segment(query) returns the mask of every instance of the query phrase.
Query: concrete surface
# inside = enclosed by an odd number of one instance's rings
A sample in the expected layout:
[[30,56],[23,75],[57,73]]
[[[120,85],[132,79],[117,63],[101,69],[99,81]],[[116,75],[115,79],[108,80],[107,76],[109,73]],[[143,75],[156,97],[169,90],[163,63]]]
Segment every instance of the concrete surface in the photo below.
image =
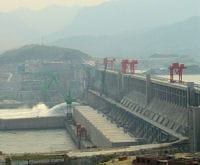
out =
[[99,147],[115,147],[132,145],[137,143],[137,141],[133,136],[132,138],[129,134],[125,133],[124,132],[122,128],[118,128],[115,124],[111,123],[110,121],[106,119],[106,117],[96,111],[92,108],[88,106],[76,106],[74,109],[74,119],[79,123],[85,126],[93,143],[97,145]]

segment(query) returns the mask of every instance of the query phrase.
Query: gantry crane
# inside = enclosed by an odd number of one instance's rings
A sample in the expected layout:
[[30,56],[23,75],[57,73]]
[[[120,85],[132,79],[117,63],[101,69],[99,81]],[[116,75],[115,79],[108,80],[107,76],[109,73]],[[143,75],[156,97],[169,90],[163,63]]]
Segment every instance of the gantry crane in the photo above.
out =
[[108,67],[109,62],[110,64],[110,69],[113,70],[114,68],[113,69],[115,60],[114,58],[112,59],[104,58],[103,61],[104,69],[105,71]]
[[133,74],[135,73],[135,65],[139,63],[138,62],[137,60],[128,61],[130,60],[125,59],[121,61],[121,72],[123,73],[127,73],[128,64],[130,68],[130,73]]
[[177,62],[175,63],[173,63],[169,68],[170,78],[170,82],[174,82],[174,73],[177,74],[178,74],[179,78],[179,83],[182,83],[182,78],[183,70],[187,68],[186,67],[184,64],[180,64]]

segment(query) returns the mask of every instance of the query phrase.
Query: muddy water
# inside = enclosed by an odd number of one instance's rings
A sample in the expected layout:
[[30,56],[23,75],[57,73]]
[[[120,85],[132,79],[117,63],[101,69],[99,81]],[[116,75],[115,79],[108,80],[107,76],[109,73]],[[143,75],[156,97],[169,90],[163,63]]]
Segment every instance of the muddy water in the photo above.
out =
[[47,152],[56,151],[71,150],[76,148],[76,147],[72,140],[70,136],[66,131],[65,129],[53,129],[51,130],[33,130],[13,131],[0,131],[0,150],[4,153],[20,153],[41,152]]

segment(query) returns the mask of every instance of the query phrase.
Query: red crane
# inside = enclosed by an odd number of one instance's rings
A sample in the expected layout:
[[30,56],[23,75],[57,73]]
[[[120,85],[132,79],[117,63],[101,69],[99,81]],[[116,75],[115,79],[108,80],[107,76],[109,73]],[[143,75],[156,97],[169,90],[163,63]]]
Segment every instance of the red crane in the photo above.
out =
[[185,69],[187,68],[183,65],[185,64],[174,63],[169,67],[170,75],[170,82],[174,82],[174,73],[178,74],[179,78],[179,81],[181,84],[182,80],[183,69]]
[[128,62],[129,64],[129,60],[125,59],[126,60],[122,60],[121,63],[121,71],[122,73],[126,73],[127,67]]
[[179,78],[179,82],[182,82],[182,79],[183,69],[186,69],[187,67],[183,65],[185,64],[180,64],[178,72]]
[[135,73],[135,65],[139,63],[138,62],[137,60],[128,61],[130,60],[125,59],[121,61],[121,72],[123,73],[127,73],[128,64],[130,67],[130,73],[133,73],[131,74]]
[[114,58],[112,59],[104,58],[103,63],[105,71],[106,70],[108,66],[108,63],[110,63],[110,69],[113,70],[113,68],[115,60]]
[[79,139],[83,139],[82,138],[86,139],[87,137],[87,132],[86,128],[79,123],[76,124],[77,133],[77,137],[79,137]]
[[130,65],[130,71],[131,73],[135,73],[135,65],[139,63],[138,62],[137,60],[133,60],[129,63]]

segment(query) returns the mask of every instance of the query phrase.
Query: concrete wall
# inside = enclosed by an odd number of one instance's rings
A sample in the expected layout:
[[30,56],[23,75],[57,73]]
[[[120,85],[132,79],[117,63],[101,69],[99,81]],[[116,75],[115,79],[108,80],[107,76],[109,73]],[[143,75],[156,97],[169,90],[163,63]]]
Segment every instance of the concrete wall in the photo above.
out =
[[46,117],[28,118],[10,119],[0,119],[0,130],[14,130],[31,129],[41,129],[58,128],[63,128],[65,127],[64,123],[65,119],[65,117],[57,116],[59,117]]
[[90,140],[98,147],[102,147],[106,148],[108,147],[112,147],[112,143],[93,125],[75,108],[74,111],[73,116],[75,121],[76,121],[87,128],[87,131],[90,137]]
[[191,107],[189,110],[189,122],[190,127],[189,132],[190,132],[189,136],[190,140],[190,150],[193,152],[199,152],[200,150],[200,122],[199,118],[200,114],[200,107],[196,108],[198,107]]
[[[153,120],[144,115],[145,109],[145,105],[142,106],[137,104],[132,103],[128,100],[126,100],[122,99],[122,103],[113,103],[112,100],[108,99],[108,100],[104,97],[94,93],[93,91],[88,91],[87,96],[87,102],[93,107],[94,107],[100,111],[107,116],[108,119],[115,123],[120,127],[123,127],[126,131],[131,133],[138,138],[141,139],[141,143],[150,143],[159,142],[159,143],[172,141],[177,140],[177,138],[173,136],[169,130],[166,133],[163,126],[161,130],[161,125],[160,123],[153,125],[151,124]],[[141,118],[137,116],[141,116],[143,118]],[[102,107],[101,104],[105,106]],[[158,120],[159,116],[157,116]],[[120,105],[122,106],[117,106]]]
[[90,88],[99,92],[99,93],[112,98],[119,101],[122,97],[126,95],[130,92],[135,91],[143,94],[147,97],[145,99],[146,103],[151,102],[152,98],[156,98],[163,101],[183,107],[196,106],[200,105],[200,90],[196,90],[193,86],[185,84],[172,83],[155,78],[151,78],[148,74],[147,76],[134,74],[134,75],[123,74],[112,71],[97,70],[93,67],[88,67],[87,76],[88,80],[87,80],[90,84]]

